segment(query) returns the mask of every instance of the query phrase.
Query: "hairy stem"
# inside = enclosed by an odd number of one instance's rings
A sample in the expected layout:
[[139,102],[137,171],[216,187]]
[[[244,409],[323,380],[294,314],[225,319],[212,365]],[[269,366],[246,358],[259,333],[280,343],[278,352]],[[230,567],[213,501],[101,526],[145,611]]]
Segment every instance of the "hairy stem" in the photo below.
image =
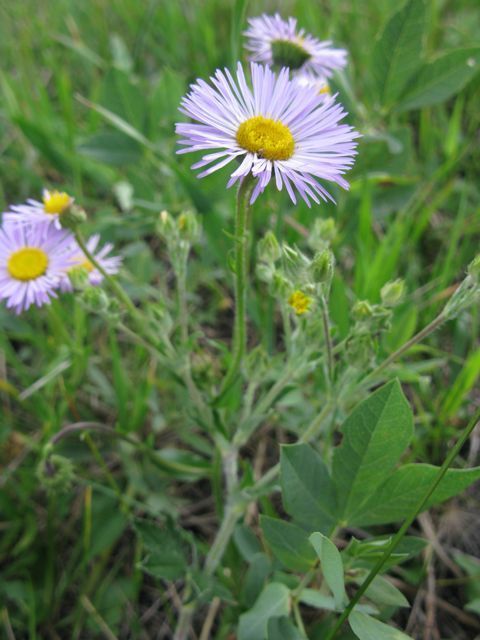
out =
[[249,202],[255,178],[250,172],[240,180],[237,197],[235,255],[235,319],[232,350],[232,358],[229,368],[221,386],[220,395],[231,385],[241,365],[246,349],[246,304],[248,264],[248,226],[249,212],[251,206]]

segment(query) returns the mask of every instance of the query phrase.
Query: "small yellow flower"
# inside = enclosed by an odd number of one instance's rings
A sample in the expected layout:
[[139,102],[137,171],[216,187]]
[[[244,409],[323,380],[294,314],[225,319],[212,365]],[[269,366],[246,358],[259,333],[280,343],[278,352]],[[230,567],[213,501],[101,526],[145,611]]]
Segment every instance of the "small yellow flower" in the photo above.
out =
[[291,294],[288,300],[288,304],[295,309],[297,315],[301,315],[307,311],[309,306],[312,304],[313,300],[300,291],[298,290]]

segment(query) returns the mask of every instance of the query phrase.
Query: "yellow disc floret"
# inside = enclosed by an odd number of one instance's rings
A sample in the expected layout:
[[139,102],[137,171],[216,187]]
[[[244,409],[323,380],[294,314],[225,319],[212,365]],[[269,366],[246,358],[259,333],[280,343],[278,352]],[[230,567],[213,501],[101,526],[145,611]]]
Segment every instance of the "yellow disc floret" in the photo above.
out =
[[264,118],[261,114],[247,120],[240,125],[236,135],[236,140],[241,147],[247,150],[271,161],[286,160],[292,156],[294,149],[294,140],[288,126],[283,124],[280,120],[275,121],[271,118]]
[[50,214],[60,214],[69,206],[70,202],[70,197],[67,193],[63,192],[61,193],[56,190],[52,192],[48,191],[48,197],[43,197],[44,207],[45,213]]
[[26,281],[34,280],[45,273],[48,266],[48,256],[41,250],[37,248],[24,248],[12,253],[7,264],[7,268],[11,276],[17,280]]
[[306,312],[313,301],[301,291],[298,290],[289,296],[288,304],[295,309],[297,315],[300,315]]

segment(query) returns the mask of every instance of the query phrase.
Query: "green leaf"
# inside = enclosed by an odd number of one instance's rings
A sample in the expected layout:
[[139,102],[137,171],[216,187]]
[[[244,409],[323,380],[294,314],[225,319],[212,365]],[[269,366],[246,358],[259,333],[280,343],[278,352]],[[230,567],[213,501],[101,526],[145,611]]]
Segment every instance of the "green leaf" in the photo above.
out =
[[[352,538],[347,548],[344,549],[341,554],[344,564],[349,570],[360,568],[365,568],[370,569],[383,555],[385,550],[392,540],[392,536],[384,535],[362,541]],[[405,536],[391,555],[385,564],[384,569],[404,562],[414,557],[424,549],[428,543],[425,539],[418,538],[411,536]]]
[[250,563],[253,561],[254,556],[261,552],[261,547],[252,529],[244,525],[237,525],[234,531],[233,539],[238,550],[246,561]]
[[420,66],[421,62],[420,58],[422,51],[426,17],[424,0],[410,0],[389,19],[380,37],[374,44],[372,56],[372,68],[379,101],[384,106],[390,105],[402,92],[407,82]]
[[288,616],[290,611],[290,590],[285,585],[278,583],[270,583],[262,592],[258,598],[253,608],[248,612],[241,615],[238,630],[238,640],[264,640],[267,634],[267,628],[268,622],[272,617]]
[[263,588],[271,568],[271,562],[265,553],[256,553],[251,560],[251,564],[246,574],[242,589],[245,602],[250,609],[253,606],[256,600]]
[[[335,603],[335,599],[331,596],[322,595],[318,590],[306,588],[300,593],[300,601],[305,604],[312,607],[333,611],[337,610]],[[353,608],[356,610],[374,615],[379,614],[378,609],[368,604],[358,604]]]
[[341,524],[350,524],[357,519],[356,513],[363,511],[362,505],[368,501],[372,493],[386,481],[393,471],[408,445],[413,434],[413,417],[398,380],[393,380],[379,389],[354,408],[341,427],[341,431],[344,435],[342,442],[334,451],[332,464],[333,480],[337,490],[338,519]]
[[352,611],[349,616],[349,621],[352,629],[360,640],[411,640],[411,638],[394,627],[387,625],[369,616],[357,611]]
[[402,111],[411,110],[439,103],[445,101],[456,93],[477,74],[480,68],[480,47],[469,47],[455,50],[445,53],[432,62],[424,64],[408,86],[407,90],[401,98],[400,102],[393,111]]
[[84,143],[78,146],[77,150],[80,154],[111,165],[125,165],[138,162],[142,156],[142,151],[140,145],[133,139],[121,134],[115,133],[103,133],[94,136]]
[[466,363],[450,388],[442,404],[439,417],[442,421],[455,413],[460,406],[465,395],[474,385],[480,373],[480,349],[477,349],[474,353],[470,354]]
[[267,630],[267,640],[306,640],[306,638],[300,630],[296,627],[293,624],[285,615],[280,617],[270,618]]
[[[410,604],[403,594],[391,583],[380,575],[377,575],[364,593],[371,600],[377,604],[382,605],[392,605],[402,607],[410,607]],[[354,579],[357,584],[361,585],[368,576],[370,572],[365,572],[363,579]]]
[[230,591],[223,586],[217,579],[212,576],[208,576],[200,570],[195,570],[191,572],[191,576],[196,593],[197,591],[196,597],[201,603],[211,602],[217,597],[226,602],[234,604],[236,602]]
[[296,445],[282,445],[281,450],[281,458],[280,477],[282,489],[282,496],[285,510],[292,516],[314,528],[322,528],[336,523],[336,503],[333,484],[323,461],[309,444],[298,444]]
[[273,552],[283,563],[287,567],[292,570],[302,572],[306,571],[313,567],[316,561],[316,555],[309,542],[308,543],[307,533],[292,523],[262,515],[260,521],[263,533]]
[[[408,517],[412,510],[418,503],[439,471],[439,467],[423,464],[408,464],[397,470],[371,497],[355,514],[349,521],[350,526],[366,526],[390,523],[399,521]],[[476,480],[480,478],[480,467],[464,470],[454,469],[448,470],[425,506],[424,510],[459,493]]]
[[348,602],[345,590],[344,581],[344,572],[343,563],[339,551],[330,539],[317,532],[311,535],[309,539],[315,550],[321,562],[322,573],[334,597],[335,605],[336,610],[343,610]]
[[187,566],[187,551],[181,540],[179,533],[175,528],[171,520],[167,520],[162,529],[154,521],[143,519],[135,519],[134,526],[136,530],[150,554],[142,563],[141,568],[155,576],[171,580],[175,580],[182,577]]

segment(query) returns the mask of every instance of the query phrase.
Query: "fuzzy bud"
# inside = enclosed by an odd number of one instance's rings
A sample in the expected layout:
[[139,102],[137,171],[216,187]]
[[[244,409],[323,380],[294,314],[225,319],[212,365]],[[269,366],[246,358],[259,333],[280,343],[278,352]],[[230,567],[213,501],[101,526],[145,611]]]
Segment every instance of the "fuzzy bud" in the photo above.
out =
[[156,231],[158,235],[159,235],[167,241],[177,236],[177,229],[175,221],[171,215],[165,210],[161,212],[156,225]]
[[100,313],[104,312],[108,310],[110,301],[106,293],[99,287],[89,287],[84,290],[82,294],[82,301],[85,307],[89,310],[95,313]]
[[332,217],[326,219],[320,218],[316,219],[307,241],[308,245],[313,249],[320,250],[328,248],[335,239],[338,234],[335,221]]
[[403,279],[398,279],[393,281],[387,282],[382,288],[380,292],[381,297],[383,304],[389,306],[393,306],[399,303],[404,295],[405,291],[405,283]]
[[42,484],[46,487],[49,492],[58,493],[67,491],[70,487],[74,474],[74,470],[72,462],[65,457],[53,454],[43,457],[37,469],[37,476]]
[[317,254],[311,263],[308,269],[309,274],[315,284],[330,283],[333,276],[334,264],[333,254],[328,250],[324,250]]
[[87,216],[84,209],[74,204],[70,204],[59,216],[60,223],[62,228],[67,229],[74,230],[80,225],[86,222]]
[[197,217],[193,210],[186,210],[177,218],[178,234],[181,239],[193,242],[198,239],[201,229],[198,216]]
[[83,290],[91,287],[91,284],[88,272],[82,265],[77,265],[68,270],[68,276],[72,285],[75,290]]
[[282,253],[277,240],[273,232],[269,231],[265,234],[264,238],[259,241],[257,246],[258,254],[259,259],[265,262],[269,263],[273,263],[281,257]]
[[270,293],[274,296],[276,296],[284,299],[288,297],[288,296],[292,290],[292,283],[284,274],[278,271],[273,274],[272,280],[270,284]]
[[355,303],[352,309],[352,314],[356,321],[362,321],[373,316],[373,310],[368,300],[360,300]]
[[275,272],[275,270],[271,264],[265,264],[257,263],[255,270],[257,277],[263,282],[268,283],[272,282],[273,277]]

